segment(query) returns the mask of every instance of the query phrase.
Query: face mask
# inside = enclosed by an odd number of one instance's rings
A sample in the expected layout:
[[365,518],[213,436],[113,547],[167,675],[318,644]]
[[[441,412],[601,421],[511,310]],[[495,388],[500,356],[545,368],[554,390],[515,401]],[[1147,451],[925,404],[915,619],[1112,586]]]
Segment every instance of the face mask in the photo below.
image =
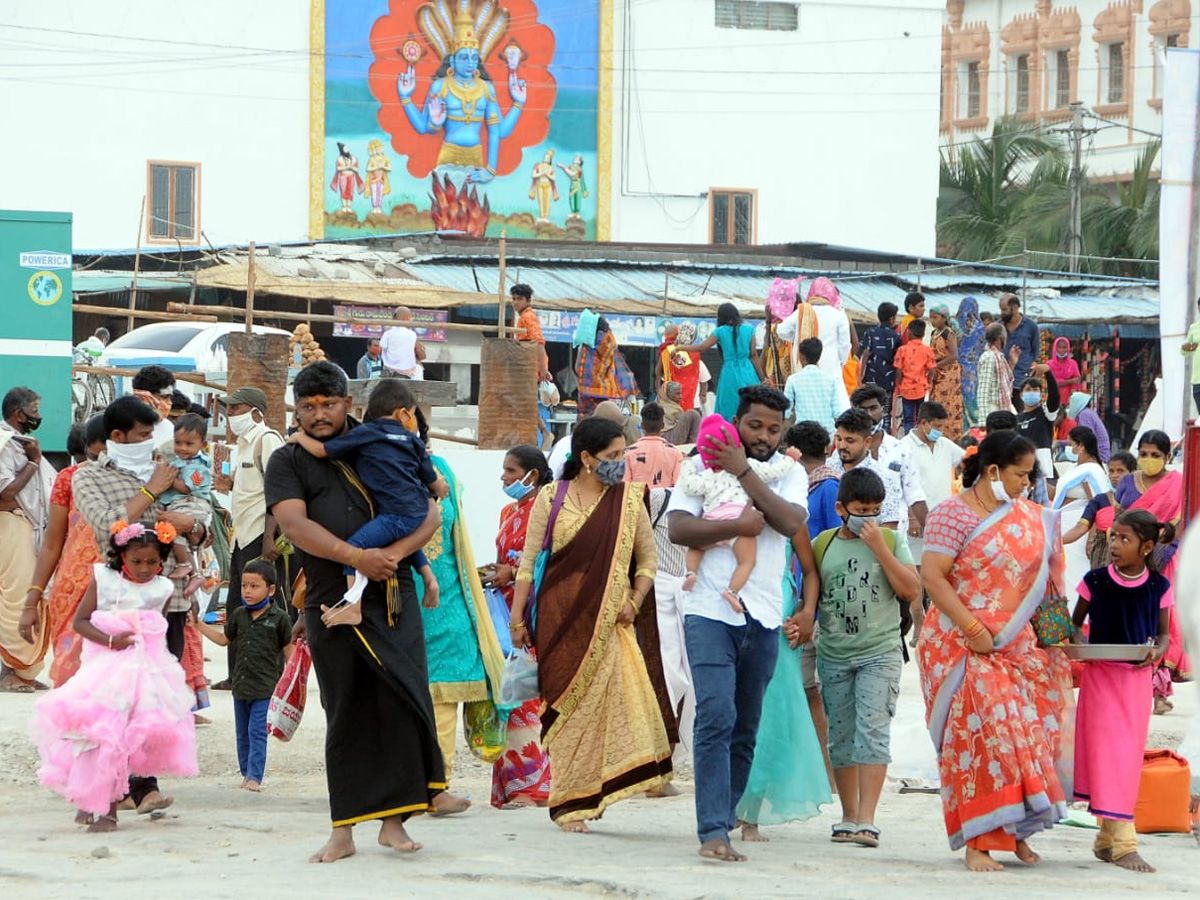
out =
[[235,436],[239,437],[244,434],[254,426],[253,412],[248,412],[238,415],[230,416],[227,420],[229,429]]
[[941,430],[934,428],[929,431],[928,436],[929,443],[937,443],[944,436]]
[[1165,460],[1161,458],[1148,457],[1138,459],[1138,469],[1145,475],[1152,477],[1159,475],[1163,470],[1165,466]]
[[510,484],[502,486],[504,493],[509,497],[515,500],[519,501],[529,494],[535,487],[531,484],[526,484],[521,480],[516,480]]
[[1073,448],[1068,446],[1064,449],[1063,458],[1068,461],[1078,461],[1078,452]]
[[256,604],[250,604],[243,597],[243,604],[249,612],[256,612],[266,607],[271,601],[271,596],[268,596]]
[[864,525],[868,522],[873,522],[878,519],[878,515],[859,515],[849,514],[846,520],[846,527],[856,537],[860,535]]
[[1036,392],[1024,392],[1021,396],[1023,403],[1029,407],[1035,407],[1041,405],[1041,394]]
[[135,476],[144,483],[149,481],[155,470],[154,453],[154,445],[152,440],[148,440],[137,443],[118,443],[108,440],[106,444],[106,452],[117,468]]
[[595,473],[598,479],[606,486],[612,486],[622,482],[625,474],[625,463],[622,458],[621,460],[607,460],[599,462],[595,469]]
[[1061,359],[1065,359],[1069,354],[1068,350],[1063,349],[1057,352],[1057,358]]
[[35,432],[43,421],[43,417],[39,416],[34,416],[24,412],[25,417],[24,432],[27,434]]
[[1010,503],[1012,499],[1001,480],[997,479],[990,482],[993,494],[997,502],[1003,504]]

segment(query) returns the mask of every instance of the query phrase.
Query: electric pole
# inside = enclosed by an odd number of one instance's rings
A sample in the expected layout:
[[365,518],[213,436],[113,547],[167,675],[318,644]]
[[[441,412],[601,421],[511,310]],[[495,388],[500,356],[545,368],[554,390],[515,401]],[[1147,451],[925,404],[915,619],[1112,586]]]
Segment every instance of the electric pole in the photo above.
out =
[[1079,259],[1082,254],[1082,164],[1083,116],[1084,108],[1082,102],[1077,101],[1071,104],[1072,122],[1069,133],[1072,155],[1070,178],[1070,220],[1067,247],[1069,262],[1069,271],[1076,274],[1079,270]]

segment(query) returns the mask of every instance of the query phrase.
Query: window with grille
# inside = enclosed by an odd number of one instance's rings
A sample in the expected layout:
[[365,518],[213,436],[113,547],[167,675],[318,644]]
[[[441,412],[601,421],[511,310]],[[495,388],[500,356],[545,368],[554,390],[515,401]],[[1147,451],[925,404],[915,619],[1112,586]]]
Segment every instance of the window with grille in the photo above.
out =
[[150,240],[166,240],[195,241],[198,234],[199,165],[193,163],[149,162],[148,167],[148,183],[147,212],[149,217],[147,233]]
[[1058,50],[1055,54],[1055,80],[1054,84],[1055,90],[1055,108],[1064,108],[1070,106],[1071,102],[1070,55],[1070,50]]
[[716,26],[723,28],[759,30],[797,31],[799,10],[798,4],[785,2],[759,2],[759,0],[715,0],[714,12]]
[[716,244],[749,245],[755,243],[754,226],[754,191],[711,190],[710,195],[710,215],[711,243]]
[[1030,79],[1029,54],[1021,54],[1016,57],[1014,63],[1014,112],[1019,113],[1027,113],[1030,108]]
[[975,118],[980,115],[981,107],[981,92],[980,65],[978,61],[966,63],[966,118]]
[[1125,91],[1124,42],[1114,42],[1107,45],[1107,79],[1106,102],[1110,104],[1119,104],[1125,102]]

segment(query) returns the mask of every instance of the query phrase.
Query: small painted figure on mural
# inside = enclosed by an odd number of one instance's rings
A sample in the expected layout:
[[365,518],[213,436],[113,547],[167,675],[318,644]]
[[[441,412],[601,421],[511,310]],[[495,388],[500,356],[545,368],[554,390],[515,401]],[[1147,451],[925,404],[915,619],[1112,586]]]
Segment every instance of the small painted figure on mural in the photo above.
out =
[[566,174],[569,180],[568,199],[570,210],[569,219],[581,219],[581,209],[582,199],[586,199],[589,195],[583,172],[584,161],[582,155],[577,154],[570,166],[559,163],[558,167]]
[[336,172],[330,186],[341,198],[343,212],[353,213],[352,206],[353,197],[356,191],[361,195],[364,191],[364,183],[358,171],[358,162],[343,142],[337,143],[339,153],[336,163]]
[[369,157],[367,164],[367,192],[369,194],[373,215],[383,215],[382,207],[383,197],[390,193],[389,175],[390,171],[390,161],[385,153],[382,141],[375,139],[368,144]]
[[538,208],[538,216],[537,223],[550,223],[551,202],[559,200],[553,161],[554,151],[550,150],[546,152],[542,160],[534,165],[531,176],[531,184],[528,197],[536,200]]

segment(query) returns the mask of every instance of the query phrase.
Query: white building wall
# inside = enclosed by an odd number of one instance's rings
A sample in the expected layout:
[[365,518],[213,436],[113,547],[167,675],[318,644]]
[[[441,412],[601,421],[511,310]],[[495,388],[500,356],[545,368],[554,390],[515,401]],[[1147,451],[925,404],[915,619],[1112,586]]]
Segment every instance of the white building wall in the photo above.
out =
[[[1180,46],[1195,45],[1195,14],[1200,4],[1184,0],[968,0],[948,0],[947,6],[948,42],[963,30],[972,31],[985,24],[989,35],[986,121],[959,128],[965,118],[961,56],[951,78],[942,123],[942,143],[953,148],[991,135],[995,118],[1016,112],[1009,59],[1003,50],[1003,32],[1017,17],[1028,16],[1046,24],[1051,18],[1078,14],[1079,27],[1075,99],[1081,101],[1087,111],[1106,115],[1118,127],[1085,118],[1084,127],[1098,130],[1085,140],[1085,165],[1091,177],[1129,176],[1146,144],[1162,132],[1161,100],[1163,87],[1161,52],[1163,36],[1152,32],[1153,23],[1170,21],[1170,30],[1182,33]],[[1097,40],[1097,34],[1106,39],[1116,36],[1108,30],[1115,22],[1122,25],[1122,38],[1129,44],[1125,59],[1132,78],[1126,113],[1106,113],[1106,43]],[[1052,128],[1065,128],[1071,123],[1068,115],[1050,109],[1053,85],[1046,82],[1050,65],[1042,61],[1035,85],[1040,94],[1039,115],[1032,117]]]
[[617,0],[615,25],[612,237],[620,241],[709,242],[709,190],[714,187],[757,190],[755,243],[815,241],[915,254],[933,254],[938,182],[938,63],[944,7],[942,0],[883,2],[868,0],[803,0],[796,32],[716,28],[713,0]]
[[34,3],[5,3],[0,13],[0,117],[7,138],[0,142],[0,166],[8,174],[0,203],[5,208],[63,210],[74,212],[74,243],[79,250],[133,247],[150,159],[201,163],[200,228],[213,245],[262,240],[304,240],[308,235],[309,29],[308,3],[297,0],[207,0],[198,4],[160,3],[149,0],[40,0]]

